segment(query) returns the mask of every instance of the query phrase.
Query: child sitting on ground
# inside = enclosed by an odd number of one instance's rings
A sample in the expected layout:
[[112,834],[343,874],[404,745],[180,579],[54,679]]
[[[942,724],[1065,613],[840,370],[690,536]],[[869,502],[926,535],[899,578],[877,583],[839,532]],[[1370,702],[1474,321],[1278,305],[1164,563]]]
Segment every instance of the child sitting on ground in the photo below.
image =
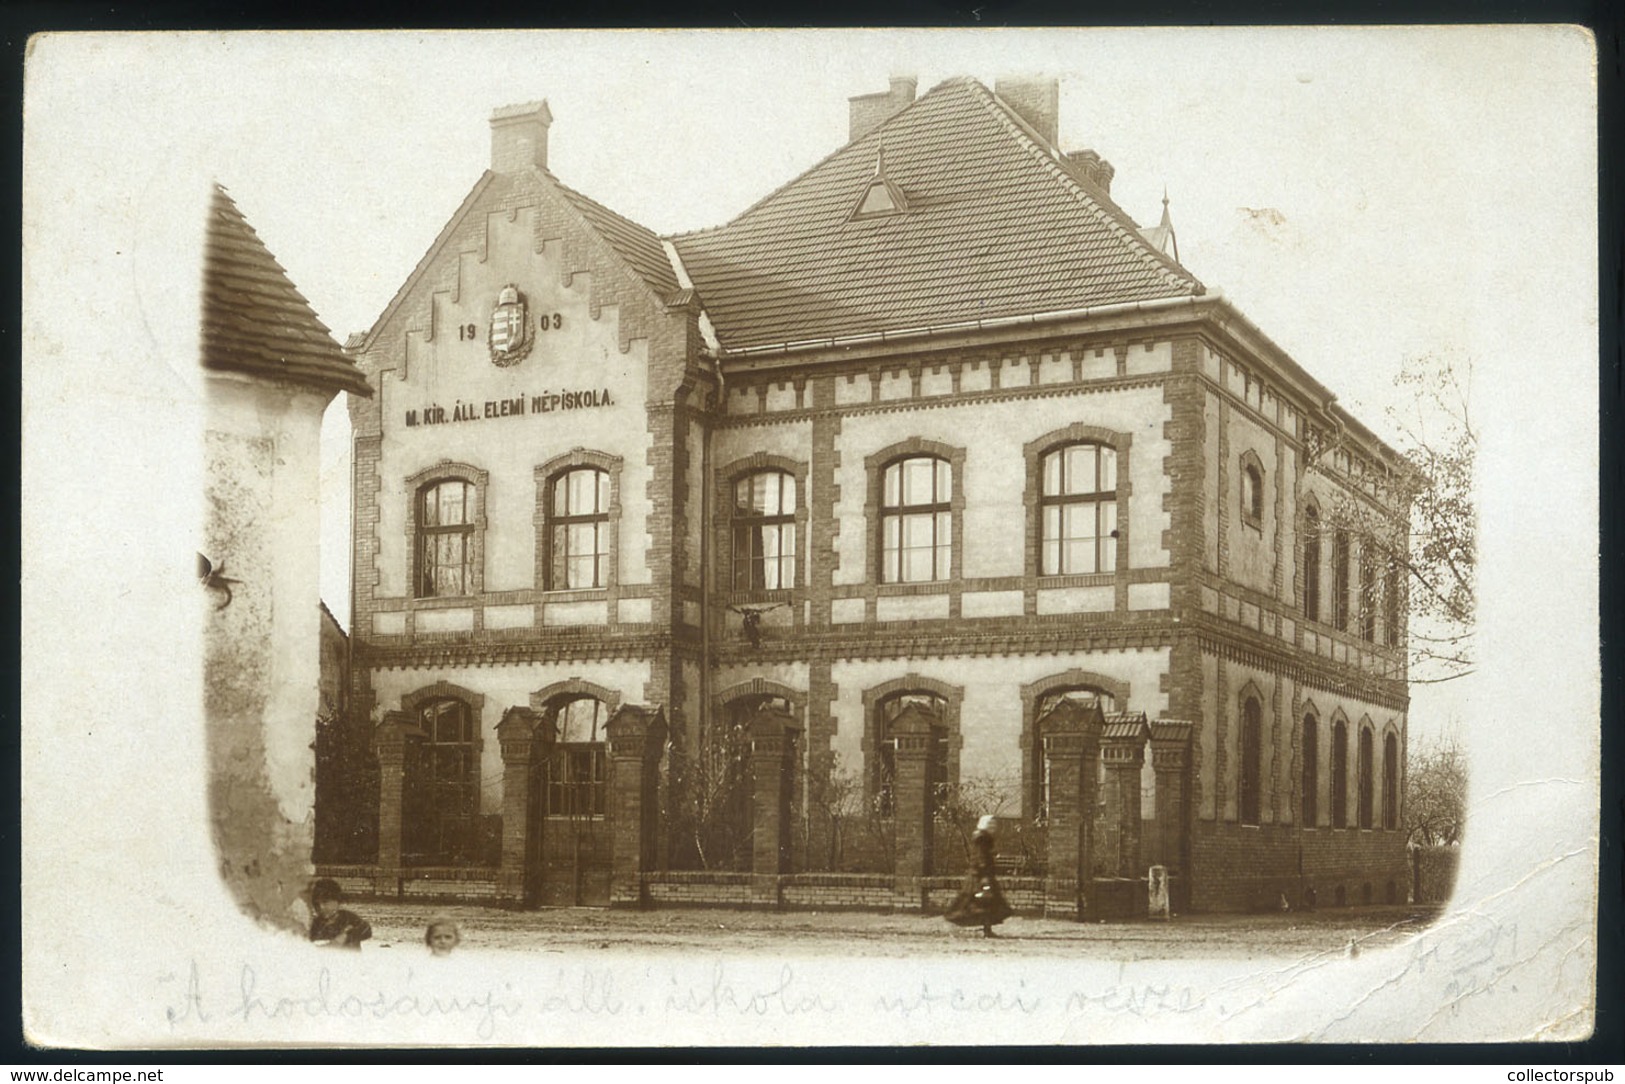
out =
[[312,942],[359,951],[362,941],[369,939],[373,933],[369,924],[351,911],[342,909],[343,894],[339,885],[330,878],[321,878],[311,888],[311,899],[315,913],[312,920],[309,936]]
[[459,927],[452,920],[442,917],[438,917],[430,921],[425,934],[425,942],[434,956],[447,956],[459,945],[461,940]]

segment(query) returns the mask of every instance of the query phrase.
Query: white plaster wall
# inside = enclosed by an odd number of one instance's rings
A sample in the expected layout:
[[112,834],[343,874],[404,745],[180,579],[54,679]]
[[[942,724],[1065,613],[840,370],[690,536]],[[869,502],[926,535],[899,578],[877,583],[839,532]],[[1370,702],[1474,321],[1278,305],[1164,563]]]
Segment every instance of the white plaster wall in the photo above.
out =
[[[487,216],[488,258],[466,253],[460,260],[458,289],[434,295],[432,330],[408,335],[407,365],[380,383],[384,437],[380,456],[379,597],[401,597],[408,593],[411,561],[406,551],[406,519],[413,511],[404,480],[443,459],[464,462],[487,471],[485,585],[488,592],[534,587],[536,554],[534,467],[575,446],[622,457],[622,509],[617,575],[624,584],[650,583],[644,494],[650,477],[646,459],[650,443],[644,412],[647,390],[647,342],[636,339],[621,353],[615,307],[605,307],[596,321],[589,312],[589,276],[584,273],[562,282],[557,243],[540,253],[533,252],[532,211],[524,210],[511,222],[505,212]],[[558,312],[562,327],[536,334],[528,357],[502,369],[491,363],[486,340],[490,313],[502,288],[512,282],[527,298],[529,317]],[[449,417],[459,400],[483,411],[485,401],[525,397],[526,415],[407,427],[404,414],[438,404]],[[530,413],[530,396],[567,391],[608,389],[613,403],[602,407]],[[475,324],[475,340],[458,339],[459,326]]]
[[[1233,406],[1228,412],[1229,430],[1224,492],[1214,502],[1225,519],[1228,538],[1228,578],[1260,592],[1271,593],[1274,568],[1275,512],[1275,493],[1281,479],[1274,435],[1244,411]],[[1241,516],[1241,456],[1249,450],[1257,454],[1264,473],[1262,530],[1245,524]]]

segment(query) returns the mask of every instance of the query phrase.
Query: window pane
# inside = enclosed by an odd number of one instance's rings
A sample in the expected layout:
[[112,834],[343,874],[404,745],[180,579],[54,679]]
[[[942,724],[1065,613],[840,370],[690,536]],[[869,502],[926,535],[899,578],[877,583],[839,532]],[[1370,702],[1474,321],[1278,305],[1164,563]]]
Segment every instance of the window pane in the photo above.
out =
[[1041,575],[1053,575],[1060,574],[1064,571],[1060,566],[1061,545],[1058,539],[1051,536],[1045,539],[1042,546],[1042,560]]
[[894,508],[900,506],[900,482],[903,464],[899,463],[887,467],[884,473],[884,494],[883,501],[885,507]]
[[1111,572],[1116,570],[1117,560],[1117,539],[1115,535],[1117,528],[1117,505],[1115,500],[1099,504],[1100,514],[1099,532],[1100,536],[1100,572]]
[[936,528],[935,537],[937,557],[935,579],[946,579],[950,576],[951,564],[952,534],[952,514],[948,512],[939,512],[936,517]]
[[903,581],[908,582],[928,582],[934,579],[933,559],[934,553],[933,549],[926,548],[904,550],[904,570]]
[[1075,445],[1066,450],[1066,492],[1070,494],[1093,493],[1096,489],[1096,464],[1097,460],[1096,445]]
[[940,503],[946,503],[952,500],[952,473],[951,466],[946,460],[936,460],[936,487],[935,500]]
[[902,495],[904,505],[910,505],[934,503],[933,481],[936,463],[932,459],[916,458],[904,461]]
[[422,492],[422,526],[430,527],[439,525],[438,508],[438,487],[431,486]]
[[468,522],[466,503],[468,486],[464,482],[443,482],[439,487],[440,521],[442,525],[460,525]]
[[608,513],[610,506],[610,474],[605,471],[597,471],[597,501],[596,510],[601,513]]
[[589,470],[575,470],[568,473],[569,484],[568,503],[569,514],[574,515],[592,514],[598,510],[596,503],[598,472]]
[[568,472],[556,478],[553,489],[553,514],[562,516],[568,514]]
[[570,589],[585,589],[595,587],[596,559],[592,554],[584,556],[571,556],[566,560],[567,580],[566,586]]
[[1070,504],[1062,506],[1063,520],[1063,538],[1069,541],[1084,539],[1091,539],[1096,536],[1097,505],[1092,502]]
[[1055,451],[1045,456],[1043,460],[1043,474],[1042,493],[1047,496],[1055,496],[1062,494],[1062,467],[1065,451]]
[[898,578],[898,566],[900,543],[900,517],[893,515],[883,517],[882,524],[883,545],[882,556],[882,582],[895,582]]
[[1111,492],[1116,490],[1116,463],[1117,457],[1115,449],[1107,447],[1099,447],[1099,490],[1103,492]]
[[929,548],[934,543],[934,517],[928,514],[915,514],[902,517],[902,544],[905,549]]
[[797,507],[797,485],[795,477],[787,473],[779,474],[782,488],[780,509],[780,514],[793,514]]

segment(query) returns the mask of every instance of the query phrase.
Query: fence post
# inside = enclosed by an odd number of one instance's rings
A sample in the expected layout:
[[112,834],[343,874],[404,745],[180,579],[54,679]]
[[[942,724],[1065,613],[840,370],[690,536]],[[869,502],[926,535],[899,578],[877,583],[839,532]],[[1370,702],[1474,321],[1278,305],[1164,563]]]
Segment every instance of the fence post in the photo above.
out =
[[405,820],[405,759],[408,742],[425,736],[412,714],[402,711],[387,712],[373,733],[373,749],[379,765],[379,806],[377,856],[374,892],[381,895],[399,894],[403,859]]
[[643,875],[652,867],[657,813],[656,790],[659,763],[668,732],[661,708],[627,704],[620,707],[605,726],[610,749],[607,812],[612,839],[610,906],[643,907],[648,899]]
[[1093,860],[1093,822],[1097,802],[1096,769],[1103,717],[1098,704],[1086,704],[1064,699],[1039,722],[1048,784],[1045,903],[1045,917],[1083,919],[1092,890]]

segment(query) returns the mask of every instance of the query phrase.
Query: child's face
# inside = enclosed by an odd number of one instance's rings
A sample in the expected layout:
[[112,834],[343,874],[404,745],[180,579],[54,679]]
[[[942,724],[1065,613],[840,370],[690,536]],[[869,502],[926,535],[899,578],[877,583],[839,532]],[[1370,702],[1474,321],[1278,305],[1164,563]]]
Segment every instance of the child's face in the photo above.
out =
[[454,928],[447,926],[436,926],[431,929],[429,936],[429,944],[433,955],[447,955],[459,944],[459,936]]
[[315,907],[318,914],[324,918],[329,918],[336,914],[341,908],[341,901],[333,899],[320,899],[315,902]]

